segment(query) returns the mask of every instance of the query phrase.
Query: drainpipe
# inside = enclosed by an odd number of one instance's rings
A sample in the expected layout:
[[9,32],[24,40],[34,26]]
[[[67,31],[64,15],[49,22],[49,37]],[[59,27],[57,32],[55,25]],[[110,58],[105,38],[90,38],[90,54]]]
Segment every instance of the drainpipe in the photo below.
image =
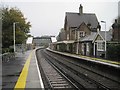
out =
[[75,53],[79,54],[79,31],[78,29],[77,40],[77,52]]

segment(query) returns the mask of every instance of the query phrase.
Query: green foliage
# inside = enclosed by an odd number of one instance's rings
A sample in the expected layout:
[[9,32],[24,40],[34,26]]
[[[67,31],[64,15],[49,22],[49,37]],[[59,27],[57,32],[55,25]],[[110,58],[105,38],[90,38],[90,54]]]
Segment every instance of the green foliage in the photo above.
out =
[[120,17],[118,17],[118,28],[120,28]]
[[26,41],[26,40],[28,36],[27,36],[30,31],[30,26],[31,28],[30,22],[26,21],[26,19],[23,14],[19,9],[15,8],[2,8],[2,14],[3,12],[2,19],[2,40],[3,48],[10,48],[8,47],[13,45],[13,23],[15,22],[19,22],[15,24],[16,26],[16,34],[15,32],[16,36],[16,44],[21,44]]
[[120,17],[118,17],[118,22],[120,25]]
[[120,44],[109,44],[107,48],[107,55],[109,58],[109,59],[118,61],[119,60],[120,62]]

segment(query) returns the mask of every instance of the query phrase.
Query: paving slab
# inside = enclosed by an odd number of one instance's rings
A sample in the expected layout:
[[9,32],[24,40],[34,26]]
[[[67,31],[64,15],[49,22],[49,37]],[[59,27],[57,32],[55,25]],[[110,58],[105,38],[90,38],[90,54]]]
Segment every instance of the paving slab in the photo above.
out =
[[[20,87],[16,89],[18,89],[22,88],[20,86],[21,84],[23,88],[24,87],[25,90],[28,90],[26,89],[31,90],[29,89],[33,90],[44,89],[44,87],[41,76],[38,66],[37,60],[36,57],[36,49],[34,50],[30,50],[23,53],[16,53],[15,55],[15,59],[7,61],[8,62],[3,62],[2,65],[2,90],[10,89],[12,90],[16,88],[18,86]],[[20,80],[20,78],[22,74],[24,74],[22,78]],[[18,81],[20,84],[17,85]]]
[[41,73],[39,72],[38,72],[37,68],[38,70],[37,66],[37,62],[35,54],[35,51],[34,51],[31,59],[29,68],[28,73],[27,79],[26,88],[41,88],[41,84],[38,73]]

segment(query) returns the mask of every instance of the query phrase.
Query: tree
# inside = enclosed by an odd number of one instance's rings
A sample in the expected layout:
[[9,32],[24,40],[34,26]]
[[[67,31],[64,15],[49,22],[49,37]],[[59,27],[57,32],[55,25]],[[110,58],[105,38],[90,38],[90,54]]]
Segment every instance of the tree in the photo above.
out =
[[120,24],[120,16],[118,16],[118,21]]
[[30,22],[28,22],[26,18],[25,18],[23,14],[19,9],[15,7],[16,8],[2,8],[2,14],[3,12],[2,17],[2,39],[3,43],[2,41],[3,46],[2,44],[3,49],[6,48],[10,48],[8,47],[13,45],[13,24],[14,22],[18,22],[20,23],[16,24],[16,34],[15,32],[16,36],[15,35],[16,39],[16,44],[21,44],[26,41],[26,40],[28,36],[29,31],[30,33],[30,26],[31,28]]
[[58,40],[56,41],[61,41],[65,40],[65,32],[64,28],[61,28],[59,33],[56,39]]
[[107,55],[108,59],[119,61],[120,61],[120,37],[119,39],[120,31],[120,18],[119,16],[116,20],[115,18],[115,21],[112,26],[113,30],[113,41],[117,43],[109,43],[107,46]]

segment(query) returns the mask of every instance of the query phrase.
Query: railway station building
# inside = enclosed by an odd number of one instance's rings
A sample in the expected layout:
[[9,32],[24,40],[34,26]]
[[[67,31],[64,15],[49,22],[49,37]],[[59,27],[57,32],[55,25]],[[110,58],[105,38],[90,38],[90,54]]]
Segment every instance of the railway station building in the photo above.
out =
[[42,36],[40,37],[35,37],[33,38],[33,42],[32,42],[35,48],[40,47],[48,47],[51,42],[52,44],[51,36]]
[[97,29],[99,25],[98,20],[95,14],[93,13],[83,13],[83,7],[80,3],[79,12],[80,13],[66,12],[64,26],[64,40],[62,40],[56,43],[54,43],[55,45],[55,49],[59,51],[63,51],[77,54],[84,54],[82,48],[81,50],[82,46],[82,43],[80,43],[83,38],[85,38],[85,37],[90,35],[95,32],[97,32]]
[[112,30],[106,31],[106,40],[105,37],[105,31],[101,31],[101,27],[95,14],[93,13],[83,13],[83,7],[81,4],[79,8],[79,13],[67,12],[66,12],[64,25],[64,29],[59,34],[57,38],[58,38],[57,42],[52,43],[50,47],[52,49],[57,51],[66,52],[70,53],[83,55],[88,56],[100,57],[104,58],[105,56],[105,41],[107,45],[113,43],[111,44],[115,44],[119,42],[120,42],[119,39],[120,34],[119,30],[120,31],[118,27],[116,28],[117,23],[115,20],[115,22],[112,26]]

